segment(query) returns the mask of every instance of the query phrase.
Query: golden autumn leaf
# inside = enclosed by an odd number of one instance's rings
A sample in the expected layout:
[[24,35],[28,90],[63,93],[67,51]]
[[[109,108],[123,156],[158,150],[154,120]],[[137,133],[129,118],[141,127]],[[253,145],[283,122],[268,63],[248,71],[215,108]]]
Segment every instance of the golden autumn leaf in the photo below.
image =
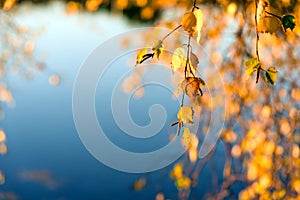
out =
[[199,9],[197,9],[197,10],[193,12],[196,18],[196,24],[197,38],[197,42],[201,41],[200,40],[201,35],[201,31],[203,24],[203,15],[201,10]]
[[145,49],[140,50],[137,54],[136,64],[138,64],[142,63],[143,59],[144,59],[144,55],[148,54],[147,53],[148,47],[143,48]]
[[148,47],[146,46],[145,48],[139,51],[137,55],[136,66],[139,64],[141,64],[145,61],[150,58],[153,58],[155,54],[156,53],[147,53]]
[[193,123],[193,114],[194,112],[191,106],[182,106],[179,111],[177,115],[178,119],[182,122],[185,123]]
[[183,134],[182,137],[182,143],[185,148],[189,148],[192,142],[192,137],[193,137],[191,133],[190,132],[189,128],[184,128]]
[[176,48],[173,54],[171,64],[172,64],[172,68],[174,72],[185,66],[186,58],[186,52],[184,48],[180,47],[178,48]]
[[275,32],[281,28],[281,24],[280,20],[272,16],[263,16],[265,17],[261,17],[257,25],[257,29],[259,32],[266,33],[271,33],[271,34]]
[[253,73],[258,70],[258,69],[261,65],[261,64],[258,60],[258,58],[254,57],[252,58],[247,59],[244,63],[244,65],[247,69],[246,70],[246,74],[248,80],[252,74]]
[[181,24],[184,30],[188,32],[191,36],[194,36],[197,30],[197,19],[194,13],[193,12],[189,12],[184,14],[181,20]]

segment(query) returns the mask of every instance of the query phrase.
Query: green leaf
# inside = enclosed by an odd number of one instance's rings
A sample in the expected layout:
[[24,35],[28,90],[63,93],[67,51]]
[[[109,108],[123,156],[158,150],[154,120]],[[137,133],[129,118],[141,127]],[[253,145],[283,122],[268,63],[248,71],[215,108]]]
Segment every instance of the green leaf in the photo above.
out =
[[287,15],[283,16],[281,21],[285,31],[289,28],[292,30],[294,29],[295,25],[295,17],[292,15]]
[[276,85],[276,81],[278,73],[279,72],[275,69],[277,68],[271,67],[265,72],[265,77],[267,82],[273,85]]
[[154,42],[152,48],[154,55],[156,55],[156,56],[158,60],[163,51],[163,44],[162,40],[157,40],[159,41]]
[[257,71],[258,69],[261,65],[261,64],[256,57],[255,58],[251,58],[247,59],[244,63],[244,65],[247,69],[246,70],[247,79],[249,79],[249,78],[253,72]]

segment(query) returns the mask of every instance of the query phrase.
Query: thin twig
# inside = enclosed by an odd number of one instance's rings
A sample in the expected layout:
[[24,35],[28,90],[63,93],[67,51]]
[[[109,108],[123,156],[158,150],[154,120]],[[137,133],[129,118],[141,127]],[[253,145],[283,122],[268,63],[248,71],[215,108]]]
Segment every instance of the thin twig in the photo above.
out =
[[196,0],[194,0],[193,4],[192,13],[195,9],[195,8],[199,9],[196,5]]
[[255,19],[256,33],[256,54],[258,61],[260,61],[258,49],[259,37],[258,27],[257,16],[258,4],[258,0],[255,0],[256,9],[255,12]]
[[162,42],[174,32],[179,29],[182,25],[180,25],[178,26],[166,35],[163,37],[161,41],[162,41]]
[[[255,13],[255,19],[256,35],[256,55],[259,62],[260,62],[259,54],[258,50],[259,51],[258,47],[259,39],[258,25],[257,18],[258,2],[258,0],[255,0],[255,4],[256,8]],[[261,67],[259,66],[257,70],[256,83],[258,83],[259,77],[259,75]]]
[[[185,72],[185,80],[187,77],[187,71],[189,63],[190,51],[190,45],[191,39],[191,35],[189,35],[188,43],[187,47],[188,46],[186,59]],[[191,70],[190,71],[191,73]]]

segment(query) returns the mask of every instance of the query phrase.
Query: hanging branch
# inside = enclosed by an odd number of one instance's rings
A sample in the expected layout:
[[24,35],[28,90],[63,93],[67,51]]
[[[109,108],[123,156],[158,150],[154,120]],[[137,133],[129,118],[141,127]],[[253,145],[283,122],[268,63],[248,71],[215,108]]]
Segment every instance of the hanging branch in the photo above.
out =
[[[258,24],[257,17],[258,5],[258,1],[260,0],[255,0],[255,4],[256,8],[255,13],[255,19],[256,35],[256,54],[258,62],[260,62],[259,54],[258,50],[259,52],[258,47],[259,39]],[[257,70],[256,83],[258,83],[260,71],[261,70],[261,66],[259,66]]]

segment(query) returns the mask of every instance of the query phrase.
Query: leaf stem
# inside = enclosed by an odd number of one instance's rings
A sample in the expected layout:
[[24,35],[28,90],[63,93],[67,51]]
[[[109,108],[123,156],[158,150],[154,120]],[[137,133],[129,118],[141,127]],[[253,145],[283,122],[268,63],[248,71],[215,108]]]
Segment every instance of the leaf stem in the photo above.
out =
[[182,25],[178,25],[178,26],[166,35],[163,37],[161,41],[162,41],[162,42],[174,32],[179,29]]
[[258,49],[259,37],[258,27],[257,16],[258,4],[258,0],[255,0],[256,9],[255,12],[255,20],[256,34],[256,54],[258,61],[260,61]]
[[[188,46],[186,59],[185,70],[184,69],[185,73],[185,78],[187,78],[187,72],[189,63],[190,51],[191,46],[190,45],[191,40],[191,36],[189,35],[188,43],[187,48]],[[191,68],[190,71],[191,73]]]
[[183,91],[183,93],[181,104],[181,108],[183,106],[184,102],[185,93]]
[[266,11],[265,12],[270,15],[279,19],[280,20],[282,20],[282,17],[279,16],[270,12]]
[[193,3],[192,13],[194,11],[196,7],[198,9],[199,9],[196,5],[196,0],[194,0]]

